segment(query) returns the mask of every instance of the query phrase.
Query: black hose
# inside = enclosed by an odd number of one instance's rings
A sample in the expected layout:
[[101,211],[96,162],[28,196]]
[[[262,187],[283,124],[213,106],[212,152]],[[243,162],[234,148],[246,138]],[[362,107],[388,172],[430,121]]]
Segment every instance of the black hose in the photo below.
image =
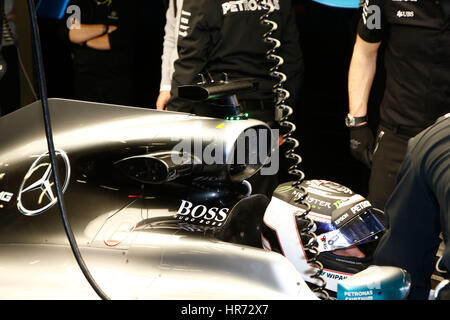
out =
[[102,300],[109,300],[109,298],[99,287],[91,275],[81,255],[76,241],[67,218],[65,209],[62,189],[60,184],[58,166],[57,168],[56,156],[53,139],[48,101],[44,68],[39,31],[35,6],[33,0],[28,0],[28,5],[32,32],[34,51],[34,56],[36,64],[39,90],[42,105],[45,130],[50,160],[52,168],[54,181],[59,208],[67,237],[76,260],[83,274],[93,289]]

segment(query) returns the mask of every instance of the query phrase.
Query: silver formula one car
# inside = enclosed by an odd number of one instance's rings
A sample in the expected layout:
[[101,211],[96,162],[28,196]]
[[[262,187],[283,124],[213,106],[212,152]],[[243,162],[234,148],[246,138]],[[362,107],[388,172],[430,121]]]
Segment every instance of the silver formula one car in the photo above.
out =
[[[51,99],[49,104],[52,117],[58,167],[69,221],[85,262],[97,284],[113,299],[291,299],[314,300],[318,298],[305,282],[307,260],[301,268],[283,255],[285,237],[273,238],[278,232],[283,232],[282,223],[278,229],[276,214],[280,210],[280,224],[283,220],[281,201],[286,201],[284,207],[293,210],[292,197],[282,198],[294,191],[282,184],[275,193],[271,206],[267,196],[251,193],[251,184],[246,181],[266,164],[270,151],[260,152],[270,139],[270,129],[260,121],[237,117],[232,120],[202,117],[186,114],[58,99]],[[0,118],[0,271],[0,299],[89,299],[98,297],[83,276],[72,254],[58,210],[53,177],[41,117],[40,101]],[[364,280],[344,288],[348,291],[364,288]],[[391,272],[388,276],[389,280],[400,276]],[[378,282],[385,273],[377,272]],[[271,226],[271,234],[267,233],[267,225]],[[406,278],[400,273],[403,286]],[[358,197],[352,204],[361,202]]]
[[[299,274],[284,256],[242,244],[254,244],[259,240],[256,219],[258,211],[263,213],[268,201],[263,195],[249,195],[248,185],[242,182],[260,168],[261,163],[208,163],[197,157],[204,155],[213,140],[222,160],[233,157],[240,137],[250,130],[267,130],[267,125],[256,120],[234,121],[197,117],[192,115],[57,99],[50,101],[56,151],[69,220],[86,263],[100,287],[114,299],[316,299]],[[40,102],[36,102],[0,119],[0,258],[0,299],[83,299],[96,297],[73,259],[58,211],[41,116]],[[243,145],[251,154],[257,145]],[[200,153],[188,152],[189,147],[199,148]]]
[[[42,103],[38,101],[0,119],[0,299],[77,299],[106,298],[102,290],[112,299],[285,299],[315,300],[330,286],[324,281],[305,283],[305,277],[320,280],[327,259],[335,263],[341,260],[334,251],[361,244],[378,237],[383,228],[364,199],[350,193],[342,198],[347,188],[331,182],[311,181],[300,187],[294,183],[279,186],[270,201],[265,195],[252,193],[252,187],[258,187],[258,180],[247,181],[261,172],[273,161],[278,139],[266,124],[236,113],[224,120],[219,111],[207,117],[77,101],[46,98],[45,82],[34,3],[28,0]],[[403,270],[370,267],[368,261],[357,260],[358,266],[344,276],[340,283],[331,286],[342,299],[401,298],[406,296],[409,282]],[[256,89],[254,81],[244,80],[180,87],[180,95],[195,100],[214,100],[211,104],[232,112],[237,110],[236,91]],[[301,191],[308,188],[314,197],[304,198]],[[309,202],[314,204],[314,212],[302,207]],[[342,273],[338,266],[332,266],[332,275]],[[355,275],[362,265],[369,267]]]

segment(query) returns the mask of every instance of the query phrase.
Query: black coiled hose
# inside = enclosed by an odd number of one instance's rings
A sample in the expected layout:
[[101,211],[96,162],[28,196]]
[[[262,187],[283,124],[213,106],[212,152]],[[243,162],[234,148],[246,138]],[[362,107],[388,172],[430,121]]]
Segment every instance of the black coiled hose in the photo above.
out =
[[43,112],[44,123],[50,159],[58,203],[59,210],[63,221],[64,228],[74,256],[83,274],[93,289],[102,300],[109,300],[108,296],[101,290],[91,275],[81,255],[75,238],[67,218],[64,202],[62,188],[60,182],[52,131],[46,86],[45,74],[44,70],[39,31],[36,12],[35,5],[33,0],[28,0],[28,5],[33,41],[35,60],[40,94]]
[[269,29],[263,36],[264,42],[271,47],[266,53],[266,59],[276,64],[268,70],[270,75],[277,80],[273,88],[276,97],[275,112],[275,117],[281,128],[285,129],[285,133],[282,136],[282,141],[288,144],[289,148],[284,154],[286,158],[295,162],[288,170],[288,173],[298,178],[293,184],[300,194],[296,202],[305,208],[303,212],[297,211],[296,217],[302,227],[299,231],[305,249],[309,254],[309,258],[307,262],[310,266],[318,270],[310,277],[316,280],[320,283],[312,290],[319,297],[325,300],[329,299],[329,293],[325,290],[326,282],[322,276],[323,270],[323,264],[317,259],[320,253],[317,247],[317,238],[313,231],[315,228],[315,222],[307,216],[311,210],[310,204],[305,201],[308,196],[308,192],[301,184],[305,179],[305,175],[299,168],[302,161],[301,156],[296,153],[299,143],[297,139],[293,137],[296,128],[295,124],[288,120],[293,113],[293,109],[288,105],[286,101],[290,96],[290,92],[284,88],[284,84],[287,80],[287,77],[280,69],[284,62],[283,58],[276,54],[282,43],[272,35],[278,28],[277,23],[269,18],[275,10],[274,5],[268,1],[259,0],[259,3],[266,11],[264,15],[260,17],[260,22]]

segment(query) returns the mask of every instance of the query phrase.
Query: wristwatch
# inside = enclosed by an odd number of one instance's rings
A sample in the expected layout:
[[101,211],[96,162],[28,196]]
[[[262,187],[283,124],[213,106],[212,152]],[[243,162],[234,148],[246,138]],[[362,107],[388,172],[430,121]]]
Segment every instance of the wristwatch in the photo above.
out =
[[355,117],[348,113],[345,119],[345,123],[347,127],[354,127],[359,124],[365,122],[367,122],[368,118],[367,116],[359,117]]

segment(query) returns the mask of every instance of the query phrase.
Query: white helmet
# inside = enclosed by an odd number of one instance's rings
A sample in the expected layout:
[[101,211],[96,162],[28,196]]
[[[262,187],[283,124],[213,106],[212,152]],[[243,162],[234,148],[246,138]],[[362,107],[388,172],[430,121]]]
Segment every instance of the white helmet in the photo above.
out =
[[305,213],[306,206],[297,203],[303,192],[297,187],[293,187],[293,182],[288,182],[281,185],[275,190],[270,203],[265,212],[262,230],[262,241],[264,249],[278,252],[287,257],[296,268],[313,287],[323,285],[318,279],[310,277],[317,273],[326,283],[325,288],[333,294],[337,292],[337,282],[346,278],[368,267],[372,261],[372,256],[380,237],[385,230],[382,212],[373,208],[368,200],[348,188],[337,183],[323,180],[305,180],[300,185],[309,194],[303,201],[310,205],[311,210],[306,216],[312,226],[310,231],[316,235],[316,257],[323,267],[324,270],[309,260],[315,256],[306,247],[311,241],[311,234],[303,231],[308,222],[298,216]]

